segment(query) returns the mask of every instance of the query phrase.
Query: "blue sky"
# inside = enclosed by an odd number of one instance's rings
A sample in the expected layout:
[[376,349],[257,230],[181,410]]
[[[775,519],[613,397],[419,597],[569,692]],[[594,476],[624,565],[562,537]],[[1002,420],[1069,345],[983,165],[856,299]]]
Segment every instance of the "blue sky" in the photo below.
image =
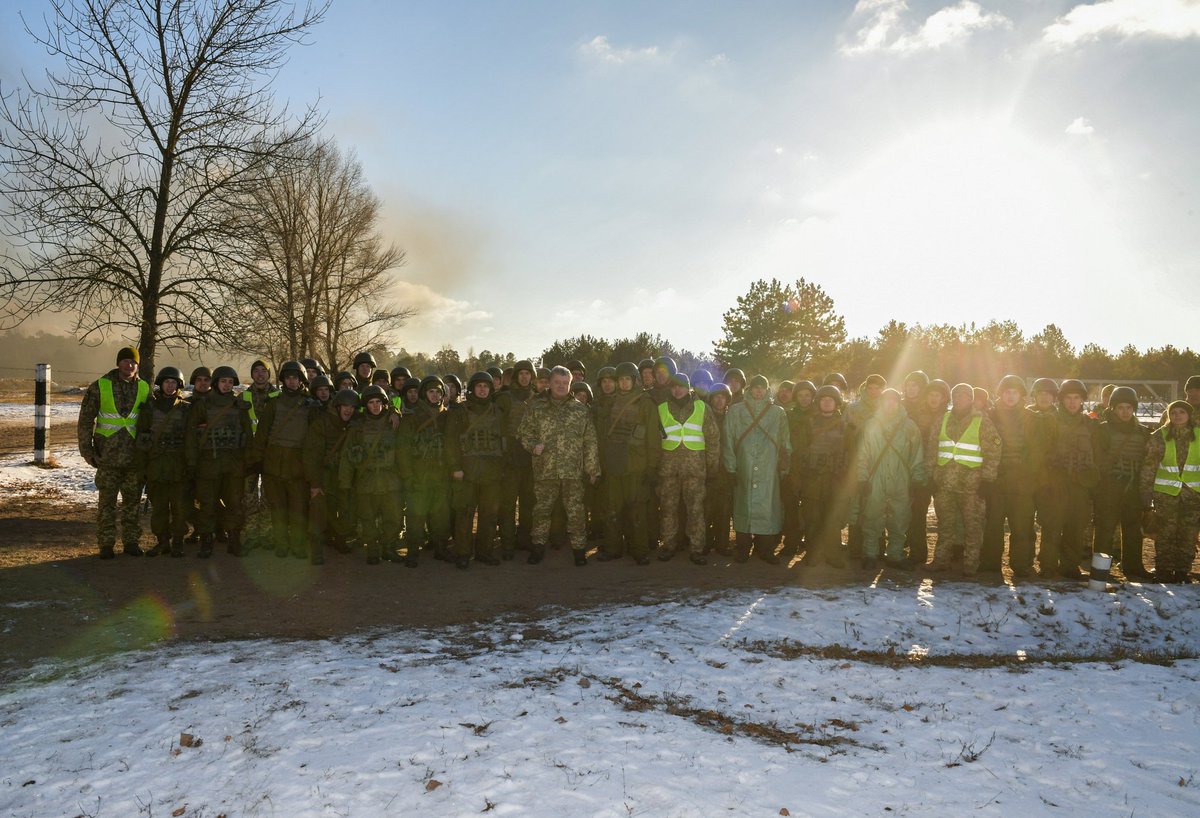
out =
[[[825,3],[400,3],[339,1],[278,78],[278,91],[299,106],[320,95],[331,136],[356,151],[385,206],[384,232],[409,252],[395,293],[421,311],[396,340],[406,348],[433,351],[443,344],[534,354],[557,338],[584,332],[613,337],[648,329],[696,351],[709,351],[726,310],[756,277],[807,278],[827,289],[853,335],[872,335],[889,319],[931,323],[1014,319],[1030,334],[1055,321],[1075,344],[1196,345],[1193,318],[1200,299],[1200,151],[1200,5],[1176,0],[1113,0],[1092,4],[1043,0]],[[0,35],[0,70],[28,69],[42,58],[21,44],[20,28],[5,20]]]

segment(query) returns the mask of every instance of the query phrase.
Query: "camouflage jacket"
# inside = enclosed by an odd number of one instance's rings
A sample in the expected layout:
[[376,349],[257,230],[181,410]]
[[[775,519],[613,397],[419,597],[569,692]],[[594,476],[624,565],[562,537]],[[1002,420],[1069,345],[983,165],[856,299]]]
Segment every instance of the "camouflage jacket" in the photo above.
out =
[[186,476],[185,447],[190,405],[178,392],[168,398],[156,389],[142,407],[137,422],[136,456],[135,462],[147,481],[181,482]]
[[620,393],[596,408],[597,439],[601,458],[602,470],[605,475],[618,476],[630,473],[656,472],[662,452],[662,435],[656,406],[647,392],[633,390],[627,393]]
[[338,478],[340,488],[363,494],[394,494],[399,492],[401,484],[399,447],[397,441],[398,431],[392,428],[391,413],[384,411],[377,417],[359,413],[352,421],[340,456]]
[[492,399],[481,399],[469,394],[461,409],[450,412],[445,427],[445,444],[447,468],[451,473],[462,471],[465,479],[474,482],[494,482],[503,479],[507,442],[506,434],[508,421],[505,411],[506,403]]
[[262,466],[262,473],[288,480],[304,479],[303,448],[311,409],[320,403],[310,397],[305,386],[301,387],[295,391],[281,390],[278,397],[268,400],[262,412],[255,432],[251,462]]
[[421,398],[411,413],[402,415],[398,431],[398,443],[400,450],[400,473],[404,480],[427,481],[438,484],[449,479],[445,445],[445,430],[448,414],[441,405],[434,406]]
[[596,431],[589,408],[568,396],[560,400],[550,397],[539,398],[531,401],[518,430],[518,438],[525,450],[531,453],[539,444],[545,446],[541,456],[533,456],[533,475],[535,479],[577,479],[585,477],[595,478],[601,474]]
[[[99,467],[124,468],[135,467],[135,437],[122,431],[107,437],[96,434],[96,423],[100,410],[100,390],[99,381],[94,381],[87,389],[81,404],[77,427],[78,449],[86,461],[93,462]],[[119,414],[128,417],[136,401],[140,379],[136,377],[128,382],[121,381],[118,369],[114,368],[102,377],[112,381],[114,402]]]
[[198,477],[210,476],[211,472],[226,473],[244,470],[247,450],[252,441],[253,429],[250,417],[250,404],[231,393],[224,396],[212,390],[201,400],[193,404],[189,412],[188,431],[185,442],[185,456],[189,467],[196,470]]
[[306,433],[303,455],[305,476],[311,488],[336,488],[341,456],[357,414],[351,416],[351,420],[343,422],[336,407],[313,407],[310,416]]

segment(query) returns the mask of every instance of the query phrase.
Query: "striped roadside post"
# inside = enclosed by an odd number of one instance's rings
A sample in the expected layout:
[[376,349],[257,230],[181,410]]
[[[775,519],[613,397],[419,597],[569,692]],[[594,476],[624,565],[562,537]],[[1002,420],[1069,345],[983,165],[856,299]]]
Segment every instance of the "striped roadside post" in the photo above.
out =
[[51,381],[51,364],[39,363],[36,366],[35,390],[34,463],[39,464],[46,464],[48,457],[49,406],[48,401],[49,385]]

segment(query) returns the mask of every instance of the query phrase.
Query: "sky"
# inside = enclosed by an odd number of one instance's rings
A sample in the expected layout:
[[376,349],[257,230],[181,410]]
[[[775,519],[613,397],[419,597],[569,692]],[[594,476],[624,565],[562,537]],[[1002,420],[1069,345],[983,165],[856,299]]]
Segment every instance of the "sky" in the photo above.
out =
[[[356,153],[384,206],[382,232],[408,252],[395,289],[397,299],[420,312],[396,337],[396,347],[433,352],[443,345],[535,355],[555,340],[584,333],[614,338],[649,330],[693,351],[710,352],[725,313],[756,278],[807,279],[831,295],[852,336],[872,336],[891,319],[924,324],[1015,320],[1030,336],[1053,321],[1075,345],[1196,346],[1188,327],[1200,298],[1200,82],[1200,3],[1181,0],[1110,0],[1088,4],[1034,0],[701,3],[336,2],[275,81],[278,94],[296,109],[318,99],[331,137]],[[24,0],[0,11],[0,78],[35,69],[45,58],[26,43],[15,13],[38,14],[43,4]]]

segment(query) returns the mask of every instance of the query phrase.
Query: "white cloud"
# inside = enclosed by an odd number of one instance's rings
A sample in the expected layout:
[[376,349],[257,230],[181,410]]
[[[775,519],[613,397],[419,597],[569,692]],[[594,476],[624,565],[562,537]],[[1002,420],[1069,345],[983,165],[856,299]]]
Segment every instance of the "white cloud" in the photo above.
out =
[[578,51],[584,58],[597,61],[605,64],[618,65],[641,62],[652,62],[665,58],[657,46],[650,46],[641,48],[627,47],[614,47],[605,35],[598,35],[590,41],[579,46]]
[[400,307],[417,309],[417,314],[408,325],[443,326],[482,321],[492,318],[492,312],[476,308],[468,301],[449,298],[426,285],[400,280],[393,284],[393,293]]
[[1042,36],[1045,42],[1061,47],[1066,47],[1107,37],[1128,38],[1142,36],[1176,40],[1200,37],[1200,3],[1193,0],[1108,0],[1094,4],[1076,6],[1045,29]]
[[906,20],[909,10],[906,0],[859,0],[850,19],[862,22],[851,41],[841,47],[842,54],[853,55],[874,52],[909,53],[940,49],[966,40],[976,31],[994,28],[1010,28],[1012,22],[1001,13],[985,11],[975,0],[961,0],[955,5],[945,7],[933,13],[915,30]]
[[728,65],[730,61],[727,55],[723,52],[715,55],[706,61],[708,65],[715,68],[719,68]]
[[1094,128],[1088,119],[1082,117],[1078,117],[1071,122],[1065,130],[1066,133],[1073,136],[1090,136],[1094,134]]

